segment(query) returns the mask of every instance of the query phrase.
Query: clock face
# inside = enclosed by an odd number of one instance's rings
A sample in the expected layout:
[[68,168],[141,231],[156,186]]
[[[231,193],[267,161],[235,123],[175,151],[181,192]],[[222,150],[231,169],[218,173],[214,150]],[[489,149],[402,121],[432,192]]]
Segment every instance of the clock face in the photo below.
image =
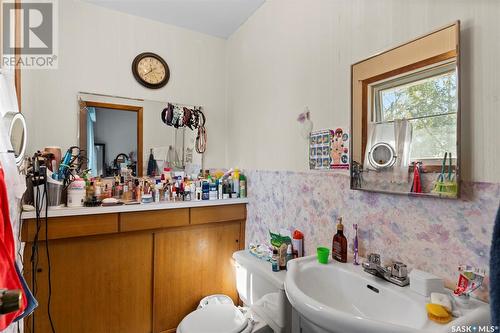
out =
[[167,83],[169,79],[169,70],[168,66],[164,60],[156,54],[150,53],[142,53],[135,58],[132,66],[132,70],[135,77],[138,82],[147,87],[155,89],[163,87]]

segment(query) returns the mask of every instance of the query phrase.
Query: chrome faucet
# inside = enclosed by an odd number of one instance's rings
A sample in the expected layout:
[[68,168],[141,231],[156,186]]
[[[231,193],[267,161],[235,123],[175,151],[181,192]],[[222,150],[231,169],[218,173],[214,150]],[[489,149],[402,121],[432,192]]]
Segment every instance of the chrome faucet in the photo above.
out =
[[407,266],[401,262],[394,262],[392,266],[384,267],[381,264],[380,254],[372,253],[368,255],[368,260],[362,263],[362,266],[365,272],[377,276],[397,285],[403,287],[409,285],[409,280],[408,275]]

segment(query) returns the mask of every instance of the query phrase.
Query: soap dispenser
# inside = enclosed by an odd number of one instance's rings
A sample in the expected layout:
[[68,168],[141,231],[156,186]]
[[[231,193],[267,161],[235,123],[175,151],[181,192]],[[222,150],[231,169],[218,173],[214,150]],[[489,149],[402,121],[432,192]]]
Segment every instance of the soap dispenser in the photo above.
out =
[[332,243],[332,258],[340,262],[347,263],[347,240],[343,233],[343,229],[344,227],[342,223],[342,217],[339,217],[337,221],[338,221],[337,226],[337,233],[334,235]]

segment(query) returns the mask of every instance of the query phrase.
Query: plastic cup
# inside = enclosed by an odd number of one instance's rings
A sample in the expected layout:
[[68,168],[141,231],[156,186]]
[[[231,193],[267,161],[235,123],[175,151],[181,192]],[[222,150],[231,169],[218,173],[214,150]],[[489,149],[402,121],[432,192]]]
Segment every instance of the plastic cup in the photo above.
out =
[[319,263],[323,264],[327,264],[329,259],[330,250],[328,248],[324,247],[318,247],[317,250],[317,258]]

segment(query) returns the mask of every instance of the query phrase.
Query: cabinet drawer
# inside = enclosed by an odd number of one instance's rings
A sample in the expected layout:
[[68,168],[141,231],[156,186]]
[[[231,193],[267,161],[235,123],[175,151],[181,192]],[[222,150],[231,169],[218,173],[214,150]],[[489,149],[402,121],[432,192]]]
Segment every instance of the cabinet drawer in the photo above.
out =
[[[48,239],[58,239],[96,235],[114,233],[118,232],[118,214],[100,214],[98,215],[86,215],[62,217],[54,217],[48,219],[49,228],[48,229]],[[36,219],[31,219],[29,220],[25,220],[22,235],[23,241],[30,242],[34,239],[36,232]],[[39,240],[45,240],[45,221],[42,219],[39,235]]]
[[246,218],[246,204],[238,204],[236,205],[227,205],[221,206],[207,207],[191,208],[191,224],[200,224],[218,222],[245,220]]
[[156,229],[179,226],[188,225],[189,223],[189,208],[184,208],[182,209],[175,209],[152,211],[121,213],[120,218],[120,231],[132,231],[152,229]]

